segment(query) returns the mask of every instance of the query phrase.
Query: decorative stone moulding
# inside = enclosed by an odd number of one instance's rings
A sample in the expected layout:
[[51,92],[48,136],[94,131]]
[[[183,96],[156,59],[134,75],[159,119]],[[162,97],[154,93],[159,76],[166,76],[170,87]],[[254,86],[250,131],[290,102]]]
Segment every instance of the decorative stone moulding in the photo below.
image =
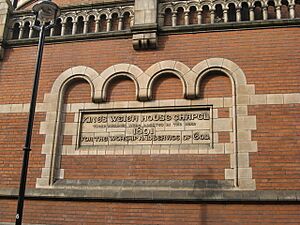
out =
[[157,36],[156,32],[152,32],[154,33],[143,33],[133,34],[133,40],[132,38],[133,44],[133,48],[136,50],[143,50],[152,49],[156,49],[157,45]]
[[[133,25],[134,17],[133,6],[118,6],[110,8],[97,8],[77,10],[71,10],[62,12],[62,15],[57,19],[55,27],[50,30],[49,34],[45,35],[50,37],[94,33],[106,32],[121,31],[129,30]],[[34,15],[29,15],[16,15],[11,18],[9,25],[9,32],[10,30],[9,38],[14,40],[23,39],[28,39],[32,38],[37,37],[34,32],[33,27],[35,19]]]
[[158,8],[159,26],[170,26],[172,27],[179,26],[221,23],[249,21],[254,21],[288,19],[294,19],[299,13],[299,1],[290,0],[276,1],[278,0],[244,1],[209,1],[188,0],[184,1],[167,1],[160,3]]
[[[54,83],[51,92],[45,95],[43,106],[46,112],[46,121],[41,122],[40,133],[45,135],[45,142],[42,149],[42,154],[46,154],[45,165],[42,171],[42,176],[37,181],[37,187],[52,187],[56,180],[64,178],[64,170],[60,166],[61,157],[69,155],[100,155],[179,154],[228,154],[230,158],[230,167],[224,169],[225,180],[234,182],[234,189],[243,190],[255,189],[255,181],[252,177],[252,170],[250,166],[249,153],[257,151],[257,143],[251,140],[251,132],[256,129],[256,117],[248,115],[249,97],[255,95],[254,85],[248,85],[243,71],[232,61],[222,58],[210,58],[199,63],[191,69],[183,63],[176,61],[162,61],[154,64],[144,71],[135,65],[127,64],[120,64],[114,65],[99,73],[93,69],[85,66],[79,66],[68,69],[59,76]],[[212,143],[207,147],[203,148],[199,145],[186,145],[182,147],[178,145],[170,145],[167,149],[163,146],[154,145],[144,150],[134,146],[108,146],[85,148],[78,147],[78,138],[80,131],[79,121],[83,112],[88,113],[97,110],[110,113],[117,109],[156,109],[182,107],[189,109],[195,108],[196,106],[207,107],[203,110],[209,110],[213,122],[210,129],[212,133]],[[208,75],[210,71],[221,71],[231,79],[232,89],[232,97],[199,99],[199,88],[204,77]],[[171,73],[177,76],[182,82],[184,99],[168,100],[151,100],[154,80],[165,73]],[[119,76],[126,76],[134,82],[136,89],[136,101],[106,102],[106,95],[110,81]],[[91,88],[91,96],[94,103],[84,103],[64,104],[63,100],[66,89],[76,79],[82,79],[88,82]],[[218,143],[218,132],[230,132],[230,143]],[[72,135],[72,145],[61,145],[61,135]],[[230,114],[228,118],[218,118],[218,109],[229,108]],[[75,113],[74,122],[63,123],[63,117],[64,113]]]
[[134,26],[132,27],[133,37],[133,48],[136,50],[155,49],[157,46],[157,1],[155,0],[135,0],[135,4],[134,8],[135,16]]

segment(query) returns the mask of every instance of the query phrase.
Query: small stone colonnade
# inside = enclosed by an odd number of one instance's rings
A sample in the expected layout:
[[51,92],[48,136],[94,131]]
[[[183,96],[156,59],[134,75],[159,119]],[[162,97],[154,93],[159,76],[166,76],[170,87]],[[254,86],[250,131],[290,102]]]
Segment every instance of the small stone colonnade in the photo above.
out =
[[[61,36],[81,34],[104,32],[127,30],[133,25],[134,18],[133,13],[133,7],[121,7],[110,9],[94,9],[81,11],[77,11],[64,13],[57,19],[55,27],[47,31],[46,36]],[[9,35],[9,39],[22,39],[35,38],[39,35],[38,31],[34,30],[33,27],[35,25],[39,25],[39,21],[35,21],[35,16],[26,16],[22,17],[13,19],[11,23]]]
[[[218,1],[214,2],[200,1],[191,1],[167,2],[159,4],[159,15],[158,22],[160,27],[168,27],[195,25],[221,23],[248,21],[261,21],[300,18],[300,0],[241,1],[233,1]],[[57,19],[55,27],[47,31],[46,36],[63,36],[81,34],[129,30],[134,24],[134,11],[133,6],[127,6],[108,9],[94,9],[78,11],[72,11],[64,13]],[[34,25],[39,25],[38,22],[34,23],[34,16],[22,16],[17,18],[13,18],[10,26],[9,39],[25,39],[38,37],[38,32],[33,29]]]
[[225,23],[230,22],[251,21],[260,20],[289,19],[300,18],[300,0],[290,0],[292,1],[284,0],[278,1],[274,0],[264,1],[239,1],[232,0],[228,1],[216,1],[212,3],[205,1],[197,1],[171,2],[165,3],[160,6],[160,25],[163,26],[173,26],[172,27],[185,25],[200,24]]

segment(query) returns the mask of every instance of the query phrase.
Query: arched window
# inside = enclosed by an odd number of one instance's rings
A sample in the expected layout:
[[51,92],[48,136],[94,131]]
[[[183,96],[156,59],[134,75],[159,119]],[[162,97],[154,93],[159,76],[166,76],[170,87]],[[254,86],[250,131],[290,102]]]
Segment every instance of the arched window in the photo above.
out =
[[189,12],[189,24],[196,24],[198,23],[197,14],[197,10],[195,6],[191,6]]
[[96,25],[95,21],[95,17],[96,16],[92,15],[90,17],[89,15],[87,26],[87,33],[94,33],[95,31],[95,23]]
[[274,1],[269,1],[268,4],[267,9],[268,19],[276,19],[276,12],[275,5]]
[[211,22],[210,19],[211,21],[210,16],[210,11],[208,6],[206,5],[205,4],[202,8],[202,19],[201,23],[203,24],[207,24]]
[[281,3],[281,18],[284,19],[289,18],[289,10],[288,1],[286,0],[282,0]]
[[260,2],[258,0],[256,3],[255,1],[254,8],[254,20],[261,20],[263,19],[262,6]]
[[164,20],[164,26],[172,26],[172,12],[170,8],[166,8],[168,9],[165,9]]
[[300,18],[300,0],[295,0],[295,18]]
[[19,23],[15,23],[13,27],[12,35],[12,39],[19,39],[20,31],[20,24]]
[[242,3],[241,14],[241,21],[249,21],[250,16],[249,15],[249,8],[248,3],[244,2]]
[[181,7],[180,6],[177,10],[177,20],[176,25],[184,25],[185,24],[184,21],[184,9]]
[[130,28],[130,13],[129,12],[125,12],[123,15],[123,19],[122,23],[123,21],[123,27],[122,25],[123,30],[129,30]]
[[55,27],[52,29],[54,29],[53,32],[53,36],[60,36],[61,34],[62,26],[61,22],[63,21],[59,18],[56,20]]
[[101,15],[100,20],[100,32],[106,32],[107,30],[107,20],[106,15],[102,14],[104,15]]
[[236,9],[235,4],[231,3],[228,5],[228,22],[235,22],[236,20]]
[[76,34],[82,34],[84,29],[84,19],[81,15],[79,18],[78,16],[77,25]]
[[215,10],[215,22],[217,23],[224,22],[224,19],[222,6],[221,4],[217,4]]
[[30,28],[30,24],[27,20],[27,22],[25,22],[23,29],[22,39],[23,38],[29,38]]
[[118,29],[118,14],[117,13],[113,13],[112,15],[111,22],[111,31],[117,31]]
[[72,33],[73,25],[73,21],[72,23],[73,19],[70,17],[68,17],[66,21],[65,28],[65,33],[63,34],[67,35],[71,35]]

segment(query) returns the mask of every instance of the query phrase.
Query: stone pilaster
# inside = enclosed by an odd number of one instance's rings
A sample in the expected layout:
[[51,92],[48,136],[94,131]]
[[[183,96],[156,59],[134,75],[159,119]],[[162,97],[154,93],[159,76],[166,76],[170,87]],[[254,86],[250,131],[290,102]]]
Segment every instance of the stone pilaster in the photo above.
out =
[[4,54],[4,50],[3,45],[4,45],[4,41],[6,38],[7,33],[8,29],[7,23],[10,11],[12,10],[12,6],[9,0],[0,0],[0,60],[2,59]]
[[135,13],[135,19],[134,24],[132,28],[133,34],[133,46],[135,50],[148,49],[155,49],[157,46],[157,0],[135,0],[135,7],[134,5]]

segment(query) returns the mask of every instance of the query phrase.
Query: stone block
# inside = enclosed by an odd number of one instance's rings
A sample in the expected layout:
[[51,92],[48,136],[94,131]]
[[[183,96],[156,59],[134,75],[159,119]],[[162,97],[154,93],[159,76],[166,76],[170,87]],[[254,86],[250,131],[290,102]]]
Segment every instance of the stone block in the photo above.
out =
[[251,179],[252,177],[252,169],[250,168],[238,168],[238,177],[244,179],[248,178]]
[[235,179],[236,177],[235,173],[235,169],[225,169],[225,177],[226,181],[228,179]]
[[214,132],[223,131],[232,131],[233,127],[232,129],[232,119],[230,118],[218,118],[220,119],[215,119],[213,125],[213,130]]
[[284,99],[284,104],[291,104],[300,103],[300,93],[295,93],[291,94],[285,94],[283,95]]
[[264,94],[260,95],[250,95],[250,104],[252,105],[256,105],[267,104],[267,95],[263,95]]
[[237,95],[236,100],[236,104],[239,105],[247,105],[251,102],[250,101],[249,95]]
[[224,105],[224,107],[232,107],[233,104],[232,99],[231,97],[226,97],[223,99]]
[[239,129],[246,130],[256,130],[256,116],[239,116],[237,119],[237,124]]
[[238,167],[241,168],[245,168],[249,167],[249,154],[247,153],[238,153]]
[[248,107],[246,106],[237,106],[236,110],[238,117],[243,116],[247,116],[248,114]]
[[215,108],[223,108],[224,106],[223,98],[208,98],[208,104],[214,105],[212,106]]
[[240,189],[255,190],[256,188],[256,184],[254,179],[240,179],[239,178],[238,183]]
[[283,95],[281,94],[268,94],[267,97],[267,104],[283,104]]
[[241,152],[257,152],[257,142],[255,141],[251,141],[253,142],[238,142],[238,151]]

